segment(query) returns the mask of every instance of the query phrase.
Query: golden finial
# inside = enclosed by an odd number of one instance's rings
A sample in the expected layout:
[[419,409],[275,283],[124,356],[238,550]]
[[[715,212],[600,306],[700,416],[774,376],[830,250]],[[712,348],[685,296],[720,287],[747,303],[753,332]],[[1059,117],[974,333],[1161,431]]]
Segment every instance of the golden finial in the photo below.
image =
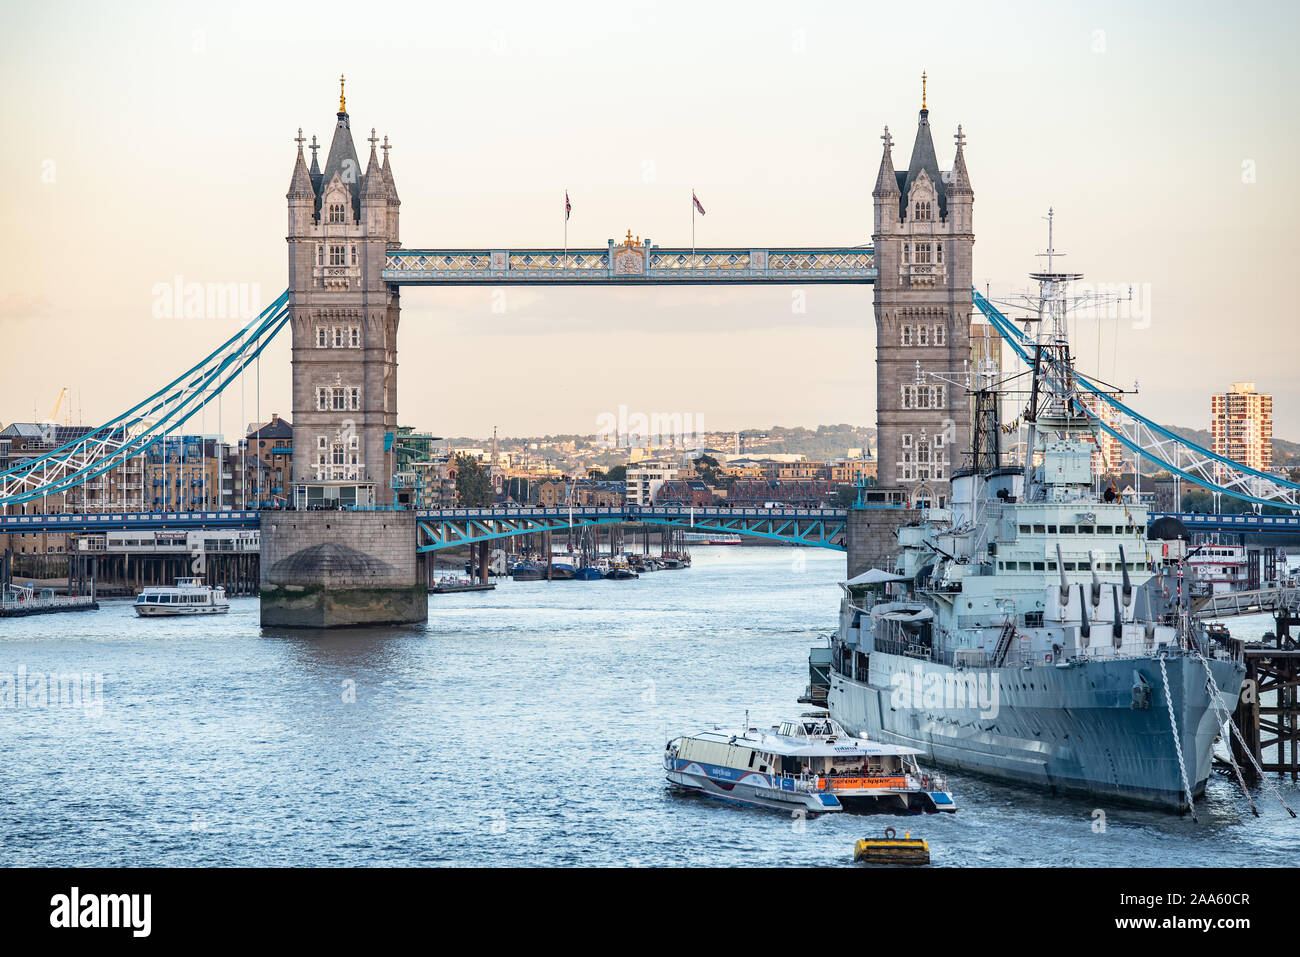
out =
[[924,110],[927,108],[926,103],[926,72],[923,70],[922,79],[922,109]]
[[345,78],[341,73],[340,78],[340,90],[339,113],[345,113],[347,112],[344,92]]

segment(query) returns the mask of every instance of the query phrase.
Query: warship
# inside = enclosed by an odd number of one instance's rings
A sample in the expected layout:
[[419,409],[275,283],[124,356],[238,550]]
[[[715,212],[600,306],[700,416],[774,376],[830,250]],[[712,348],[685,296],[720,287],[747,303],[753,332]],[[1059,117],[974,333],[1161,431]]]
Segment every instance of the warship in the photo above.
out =
[[1182,566],[1171,557],[1170,538],[1180,545],[1189,537],[1176,519],[1164,519],[1149,531],[1146,507],[1099,487],[1092,465],[1103,427],[1088,406],[1093,386],[1078,380],[1069,343],[1070,284],[1082,275],[1052,271],[1050,231],[1047,272],[1030,273],[1039,291],[1029,298],[1037,315],[1032,371],[1023,418],[1028,437],[1023,465],[1003,467],[1000,454],[999,383],[972,389],[975,424],[968,467],[953,474],[947,508],[918,508],[916,519],[898,528],[898,552],[892,568],[873,568],[843,583],[838,630],[810,654],[811,685],[803,700],[827,706],[831,717],[852,734],[917,748],[929,763],[1057,792],[1192,812],[1211,771],[1213,748],[1243,685],[1242,645],[1221,629],[1206,630],[1189,612]]

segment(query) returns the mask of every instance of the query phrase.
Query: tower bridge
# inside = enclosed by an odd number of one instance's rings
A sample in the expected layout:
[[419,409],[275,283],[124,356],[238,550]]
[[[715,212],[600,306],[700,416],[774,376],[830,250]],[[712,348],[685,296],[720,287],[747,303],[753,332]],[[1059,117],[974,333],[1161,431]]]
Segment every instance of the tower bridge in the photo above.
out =
[[[965,160],[965,133],[956,126],[952,164],[944,170],[935,151],[924,89],[909,160],[895,168],[893,136],[886,127],[873,192],[873,220],[860,243],[836,246],[745,244],[728,247],[662,247],[631,233],[602,247],[558,248],[403,246],[400,230],[401,205],[387,139],[370,132],[368,162],[359,161],[341,77],[339,103],[324,165],[313,135],[308,163],[301,128],[287,195],[288,289],[256,320],[161,390],[96,430],[0,472],[0,528],[18,518],[57,530],[78,522],[41,514],[35,503],[99,477],[191,421],[248,367],[285,325],[292,331],[293,512],[262,513],[264,621],[285,624],[341,624],[425,617],[425,603],[410,601],[410,555],[465,540],[525,534],[531,520],[552,528],[561,516],[482,515],[467,517],[393,509],[392,449],[397,427],[397,342],[402,287],[547,285],[568,286],[852,284],[873,285],[879,485],[886,500],[911,504],[945,504],[950,476],[969,444],[970,410],[966,389],[947,384],[970,360],[970,321],[976,306],[1022,360],[1029,354],[1023,336],[972,287],[973,191]],[[1132,423],[1122,434],[1101,421],[1125,447],[1190,482],[1256,504],[1300,509],[1300,486],[1216,455],[1165,430],[1098,388],[1095,395]],[[736,523],[728,531],[838,547],[848,542],[851,574],[880,558],[904,509],[851,509],[845,514],[782,525],[779,516],[712,516],[710,521]],[[193,522],[200,526],[254,522],[254,518],[178,512],[161,520],[136,516],[84,519],[86,528]],[[340,615],[329,596],[364,580],[369,598]],[[1259,521],[1260,529],[1281,531],[1290,524]],[[682,515],[643,518],[673,524]]]
[[320,167],[315,136],[308,164],[301,129],[288,193],[289,309],[293,341],[294,502],[301,507],[338,504],[357,508],[393,504],[391,446],[397,420],[397,340],[402,286],[688,285],[869,284],[875,286],[880,484],[910,497],[946,502],[948,480],[969,429],[968,397],[941,384],[916,384],[919,374],[963,369],[969,358],[973,194],[964,158],[965,137],[958,126],[953,168],[941,170],[933,144],[924,92],[910,161],[905,169],[895,171],[888,129],[873,196],[874,215],[869,242],[833,247],[749,245],[719,248],[663,247],[631,234],[602,248],[404,248],[400,228],[401,206],[387,140],[371,130],[364,173],[355,146],[341,77],[339,104],[326,162]]

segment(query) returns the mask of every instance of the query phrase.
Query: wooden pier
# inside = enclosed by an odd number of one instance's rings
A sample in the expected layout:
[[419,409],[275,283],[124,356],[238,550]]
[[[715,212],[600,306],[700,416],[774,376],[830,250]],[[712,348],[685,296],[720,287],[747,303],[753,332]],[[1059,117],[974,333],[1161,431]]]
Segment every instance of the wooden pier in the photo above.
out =
[[[1258,644],[1247,644],[1244,649],[1245,680],[1234,718],[1248,748],[1263,771],[1289,774],[1293,782],[1300,776],[1300,644],[1291,635],[1291,628],[1300,624],[1295,606],[1275,612],[1276,630]],[[1239,742],[1232,739],[1233,753],[1244,773],[1253,779],[1254,771]],[[1268,705],[1262,700],[1269,694],[1273,700]]]

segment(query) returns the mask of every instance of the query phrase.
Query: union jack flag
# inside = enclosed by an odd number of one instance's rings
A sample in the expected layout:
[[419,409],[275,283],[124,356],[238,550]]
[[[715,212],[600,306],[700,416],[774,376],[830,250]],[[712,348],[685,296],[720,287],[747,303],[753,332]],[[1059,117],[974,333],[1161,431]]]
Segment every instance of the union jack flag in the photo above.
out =
[[694,206],[699,212],[701,215],[705,215],[705,210],[693,190],[692,194],[692,198]]
[[566,189],[565,200],[565,218],[567,222],[569,218],[571,213],[571,204]]

